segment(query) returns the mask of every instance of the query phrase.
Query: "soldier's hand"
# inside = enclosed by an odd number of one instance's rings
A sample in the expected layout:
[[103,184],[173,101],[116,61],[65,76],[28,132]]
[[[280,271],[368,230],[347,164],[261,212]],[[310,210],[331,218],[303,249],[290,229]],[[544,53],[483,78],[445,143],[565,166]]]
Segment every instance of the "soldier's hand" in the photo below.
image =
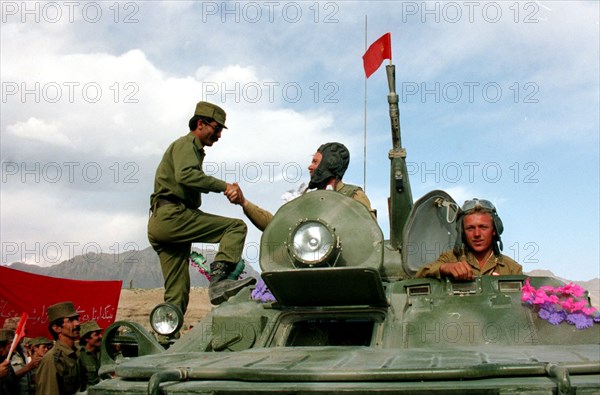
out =
[[241,189],[237,183],[232,183],[234,184],[227,184],[227,188],[225,192],[226,197],[228,198],[231,203],[241,205],[244,203],[244,197],[243,193]]
[[8,375],[9,370],[8,366],[9,362],[8,360],[4,360],[1,364],[0,362],[0,378],[2,378]]
[[464,261],[459,262],[449,263],[445,263],[440,266],[440,273],[443,276],[451,277],[457,280],[473,280],[473,272],[470,265]]

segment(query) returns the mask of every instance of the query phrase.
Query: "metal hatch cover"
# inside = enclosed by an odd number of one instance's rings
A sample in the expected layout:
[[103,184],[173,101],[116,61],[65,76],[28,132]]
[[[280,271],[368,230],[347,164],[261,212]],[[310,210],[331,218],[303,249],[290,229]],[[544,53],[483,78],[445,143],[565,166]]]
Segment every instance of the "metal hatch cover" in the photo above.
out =
[[379,271],[372,268],[340,267],[334,269],[318,268],[271,272],[266,272],[261,275],[263,279],[272,293],[280,304],[288,306],[348,306],[359,305],[382,306],[388,305]]
[[436,260],[442,252],[453,248],[456,236],[456,227],[455,223],[458,206],[451,196],[442,190],[435,190],[426,194],[414,203],[403,231],[402,262],[404,270],[413,277],[421,267]]

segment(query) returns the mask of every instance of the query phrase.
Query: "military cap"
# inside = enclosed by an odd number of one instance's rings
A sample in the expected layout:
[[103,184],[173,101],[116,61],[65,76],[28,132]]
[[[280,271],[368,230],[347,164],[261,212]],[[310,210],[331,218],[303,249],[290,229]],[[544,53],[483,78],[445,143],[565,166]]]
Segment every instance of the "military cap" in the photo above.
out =
[[38,346],[44,344],[49,345],[53,344],[53,342],[45,337],[41,336],[42,337],[37,337],[30,340],[30,345],[33,346]]
[[14,337],[15,333],[15,331],[14,330],[6,329],[0,329],[0,341],[12,341]]
[[95,320],[89,320],[91,321],[87,321],[80,325],[80,335],[83,339],[86,335],[95,331],[99,331],[103,330],[97,323]]
[[76,311],[72,302],[63,302],[55,304],[49,307],[47,311],[48,321],[51,322],[61,318],[70,318],[75,317],[79,315]]
[[3,324],[3,329],[5,329],[16,330],[20,317],[12,317],[5,319],[5,320]]
[[227,128],[225,125],[226,118],[226,114],[224,110],[220,107],[214,104],[205,101],[201,101],[197,103],[194,115],[210,118],[213,119],[220,124],[223,128]]

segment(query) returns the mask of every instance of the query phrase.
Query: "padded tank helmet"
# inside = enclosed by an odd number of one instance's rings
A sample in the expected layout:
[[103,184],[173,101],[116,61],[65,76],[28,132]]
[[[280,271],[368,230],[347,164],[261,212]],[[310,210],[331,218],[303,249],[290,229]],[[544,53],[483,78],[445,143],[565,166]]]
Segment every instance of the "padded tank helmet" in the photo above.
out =
[[465,216],[474,212],[482,212],[487,213],[492,217],[495,233],[492,245],[493,251],[496,256],[499,256],[503,248],[503,244],[500,236],[503,231],[503,224],[494,205],[490,201],[482,199],[474,198],[475,199],[465,201],[462,207],[459,211],[456,221],[457,231],[457,237],[454,249],[455,255],[460,255],[465,249],[466,242],[463,227],[463,222]]
[[330,142],[322,145],[318,148],[317,152],[321,153],[322,157],[321,161],[316,169],[314,170],[309,183],[309,189],[319,188],[320,189],[324,187],[328,181],[332,178],[342,179],[343,176],[348,167],[350,159],[350,154],[348,150],[343,144],[335,142]]

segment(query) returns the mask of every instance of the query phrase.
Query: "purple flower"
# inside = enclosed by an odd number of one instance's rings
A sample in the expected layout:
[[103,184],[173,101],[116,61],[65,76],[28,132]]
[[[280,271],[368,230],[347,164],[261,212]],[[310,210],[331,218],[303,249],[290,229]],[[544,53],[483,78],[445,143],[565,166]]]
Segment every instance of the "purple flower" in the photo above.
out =
[[577,329],[583,329],[588,328],[592,326],[594,320],[583,313],[578,312],[576,313],[572,313],[567,315],[566,319],[569,324],[575,325]]
[[251,298],[254,300],[259,301],[264,303],[268,302],[272,302],[277,301],[273,295],[269,290],[264,281],[261,278],[257,283],[254,289],[251,294]]
[[539,310],[538,315],[539,317],[546,320],[553,325],[558,325],[564,320],[566,315],[564,311],[560,310],[556,310],[555,306],[548,304],[546,304]]

